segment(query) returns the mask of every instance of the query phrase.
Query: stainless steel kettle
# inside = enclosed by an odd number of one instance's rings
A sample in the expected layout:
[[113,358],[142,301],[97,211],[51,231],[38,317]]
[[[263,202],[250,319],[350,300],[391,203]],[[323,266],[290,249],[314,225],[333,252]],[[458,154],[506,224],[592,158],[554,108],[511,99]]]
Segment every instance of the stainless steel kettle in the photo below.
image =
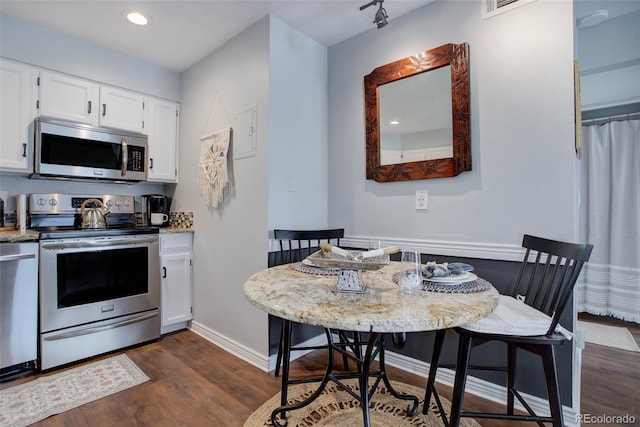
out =
[[[106,224],[105,215],[109,213],[109,210],[100,199],[91,198],[84,201],[81,205],[81,210],[80,214],[81,218],[81,229],[106,229]],[[86,205],[93,202],[101,206],[98,208],[86,208]]]

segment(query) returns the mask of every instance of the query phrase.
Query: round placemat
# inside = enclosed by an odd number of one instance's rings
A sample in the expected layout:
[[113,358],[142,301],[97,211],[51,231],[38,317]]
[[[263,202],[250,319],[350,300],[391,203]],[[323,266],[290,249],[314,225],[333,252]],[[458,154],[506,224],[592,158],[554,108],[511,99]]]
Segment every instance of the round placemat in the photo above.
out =
[[[484,291],[491,288],[491,284],[483,279],[479,278],[469,282],[465,282],[457,284],[441,283],[423,280],[422,290],[426,291],[444,293],[468,293]],[[400,276],[406,274],[406,270],[393,274],[393,280],[398,285]]]

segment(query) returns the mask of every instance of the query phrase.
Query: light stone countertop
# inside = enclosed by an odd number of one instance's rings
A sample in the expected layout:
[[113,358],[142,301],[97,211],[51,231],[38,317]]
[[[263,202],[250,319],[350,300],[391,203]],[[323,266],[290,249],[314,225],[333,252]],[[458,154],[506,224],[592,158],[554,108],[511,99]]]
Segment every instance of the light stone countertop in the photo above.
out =
[[23,234],[16,230],[0,231],[0,242],[12,242],[10,243],[19,242],[39,241],[39,232],[33,230],[27,229],[25,233]]
[[196,230],[192,227],[178,227],[171,226],[167,227],[163,227],[159,228],[159,233],[161,234],[180,233],[193,232]]
[[485,291],[469,293],[441,293],[425,291],[410,293],[402,292],[399,287],[392,279],[393,274],[404,269],[400,262],[391,262],[381,270],[362,272],[362,280],[368,285],[364,294],[332,292],[338,276],[326,276],[297,272],[289,264],[265,269],[250,276],[244,284],[244,291],[247,298],[254,306],[275,316],[297,322],[321,327],[364,332],[412,332],[442,329],[463,325],[484,317],[494,310],[498,301],[498,291],[493,287]]

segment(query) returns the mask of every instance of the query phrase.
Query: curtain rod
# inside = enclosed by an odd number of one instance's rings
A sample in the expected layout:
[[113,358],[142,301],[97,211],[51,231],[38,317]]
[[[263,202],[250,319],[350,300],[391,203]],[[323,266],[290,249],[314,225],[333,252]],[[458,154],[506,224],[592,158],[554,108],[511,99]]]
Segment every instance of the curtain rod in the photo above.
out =
[[605,116],[596,118],[582,119],[582,125],[586,125],[586,126],[590,125],[601,124],[609,123],[613,121],[618,121],[636,119],[640,119],[640,112],[632,112],[634,113],[629,113],[609,116]]

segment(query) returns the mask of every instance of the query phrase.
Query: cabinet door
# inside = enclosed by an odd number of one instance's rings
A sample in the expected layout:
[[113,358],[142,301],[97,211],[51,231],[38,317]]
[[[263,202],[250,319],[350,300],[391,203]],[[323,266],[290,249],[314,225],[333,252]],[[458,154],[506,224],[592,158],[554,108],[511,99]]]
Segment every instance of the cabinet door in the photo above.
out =
[[100,86],[100,113],[99,122],[100,126],[126,130],[137,132],[143,132],[144,97],[137,93],[105,86]]
[[37,69],[13,61],[1,60],[0,66],[0,172],[17,172],[30,173],[32,162],[32,142],[29,136],[29,128],[37,113],[36,106],[37,96],[36,81],[38,73]]
[[161,309],[162,317],[161,327],[181,322],[187,321],[192,319],[191,304],[192,300],[191,295],[191,253],[189,252],[161,255],[162,299]]
[[149,158],[148,181],[164,182],[177,183],[177,172],[178,116],[178,104],[163,100],[151,98],[147,100],[147,118],[146,122],[148,134]]
[[98,126],[98,98],[99,92],[98,85],[88,81],[45,71],[42,71],[40,76],[39,95],[39,115],[42,116],[57,118]]

